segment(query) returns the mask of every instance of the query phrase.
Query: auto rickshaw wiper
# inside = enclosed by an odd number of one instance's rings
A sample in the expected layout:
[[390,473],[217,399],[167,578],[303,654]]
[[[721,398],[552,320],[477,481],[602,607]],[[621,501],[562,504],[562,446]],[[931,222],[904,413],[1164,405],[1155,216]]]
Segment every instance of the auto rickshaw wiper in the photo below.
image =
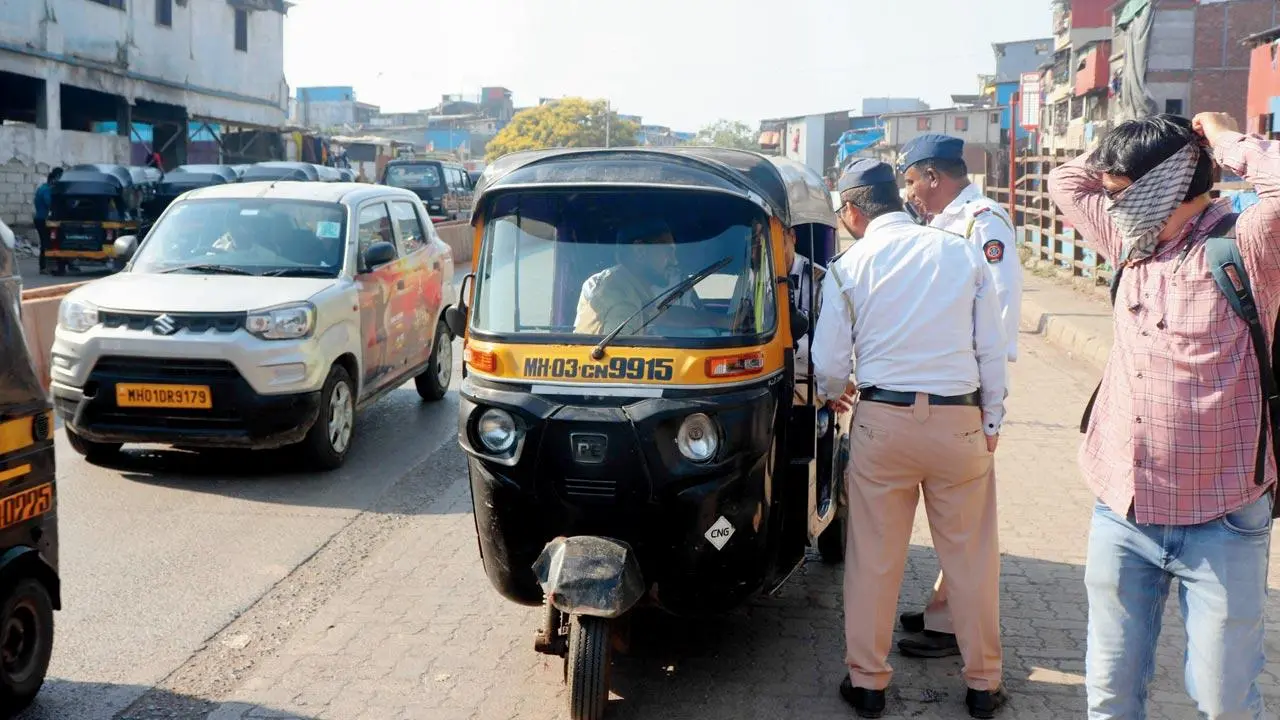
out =
[[644,304],[635,312],[620,323],[592,349],[591,359],[598,361],[603,357],[605,347],[616,338],[627,324],[653,306],[657,305],[657,309],[636,331],[642,330],[668,309],[672,304],[709,275],[732,262],[732,257],[726,256],[690,276],[669,290],[659,294]]
[[159,271],[162,273],[170,273],[182,271],[188,271],[213,274],[214,273],[250,276],[258,276],[256,273],[232,266],[216,264],[206,264],[202,263],[174,267]]

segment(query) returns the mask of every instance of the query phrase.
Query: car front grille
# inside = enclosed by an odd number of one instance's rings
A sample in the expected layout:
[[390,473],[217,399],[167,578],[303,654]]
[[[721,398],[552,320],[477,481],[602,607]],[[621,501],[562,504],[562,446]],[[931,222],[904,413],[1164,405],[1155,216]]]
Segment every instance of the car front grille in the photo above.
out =
[[[211,331],[219,333],[232,333],[244,327],[246,313],[166,313],[174,327],[173,333],[182,330],[199,335]],[[137,331],[144,331],[152,328],[156,319],[162,315],[161,313],[135,313],[111,311],[101,311],[98,318],[106,328],[126,328]]]
[[240,374],[232,363],[221,360],[164,359],[118,356],[104,356],[94,366],[93,375],[117,381],[167,382],[188,383],[200,381],[211,382],[240,380]]

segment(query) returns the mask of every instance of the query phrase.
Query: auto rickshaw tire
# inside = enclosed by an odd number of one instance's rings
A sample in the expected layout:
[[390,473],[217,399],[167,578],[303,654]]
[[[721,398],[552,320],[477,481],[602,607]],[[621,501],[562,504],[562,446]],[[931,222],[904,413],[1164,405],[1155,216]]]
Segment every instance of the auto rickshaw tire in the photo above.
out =
[[608,619],[589,616],[573,615],[570,619],[568,650],[566,660],[567,678],[571,720],[601,720],[607,707],[611,661],[611,628]]
[[[355,420],[356,388],[349,374],[343,366],[335,363],[330,370],[321,392],[319,412],[315,422],[301,443],[297,446],[307,463],[320,470],[335,470],[343,465],[354,441],[355,429]],[[328,435],[329,420],[334,389],[340,383],[346,383],[353,407],[351,434],[344,449],[340,452],[334,449]]]
[[817,545],[823,562],[827,564],[838,564],[844,562],[848,531],[847,512],[847,500],[845,486],[845,477],[848,458],[849,438],[848,434],[844,434],[839,438],[833,471],[835,475],[833,485],[836,491],[836,515],[829,526],[819,535]]
[[91,461],[105,459],[115,455],[120,451],[123,445],[122,443],[108,443],[91,441],[84,438],[67,427],[66,432],[68,441],[74,451]]
[[440,348],[447,344],[452,351],[452,339],[445,321],[441,318],[437,323],[431,356],[426,369],[414,378],[416,390],[422,399],[429,402],[434,402],[443,398],[447,393],[452,376],[452,352],[448,352],[448,373],[442,383],[439,364],[440,356]]
[[58,277],[65,276],[67,272],[67,265],[66,261],[60,260],[55,260],[50,269],[51,276]]
[[[39,693],[45,679],[53,649],[54,627],[52,600],[46,587],[34,577],[20,576],[4,584],[0,597],[0,717],[11,717],[29,705]],[[34,640],[18,648],[20,666],[12,667],[8,658],[9,632],[18,628],[12,626],[15,622],[20,624],[22,632],[34,635]]]

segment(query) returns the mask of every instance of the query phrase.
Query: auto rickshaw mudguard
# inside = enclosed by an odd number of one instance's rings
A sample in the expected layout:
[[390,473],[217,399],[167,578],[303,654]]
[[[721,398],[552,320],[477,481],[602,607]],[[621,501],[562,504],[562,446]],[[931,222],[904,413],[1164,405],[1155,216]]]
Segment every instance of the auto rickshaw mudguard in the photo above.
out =
[[563,613],[574,615],[585,615],[612,619],[622,615],[633,607],[644,594],[644,581],[638,561],[630,546],[620,541],[596,536],[558,537],[547,544],[533,567],[539,583],[551,604]]
[[13,578],[30,577],[41,583],[49,593],[53,609],[61,611],[60,580],[56,572],[37,549],[29,546],[22,545],[9,548],[0,554],[0,588],[6,587]]

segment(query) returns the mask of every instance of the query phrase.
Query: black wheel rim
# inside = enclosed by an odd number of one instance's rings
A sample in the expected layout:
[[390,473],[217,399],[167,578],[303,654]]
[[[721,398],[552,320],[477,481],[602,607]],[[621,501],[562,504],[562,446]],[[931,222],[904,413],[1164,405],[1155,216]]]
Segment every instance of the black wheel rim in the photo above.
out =
[[0,630],[0,668],[11,683],[20,683],[28,679],[34,668],[43,632],[34,602],[29,598],[18,598],[14,603]]

